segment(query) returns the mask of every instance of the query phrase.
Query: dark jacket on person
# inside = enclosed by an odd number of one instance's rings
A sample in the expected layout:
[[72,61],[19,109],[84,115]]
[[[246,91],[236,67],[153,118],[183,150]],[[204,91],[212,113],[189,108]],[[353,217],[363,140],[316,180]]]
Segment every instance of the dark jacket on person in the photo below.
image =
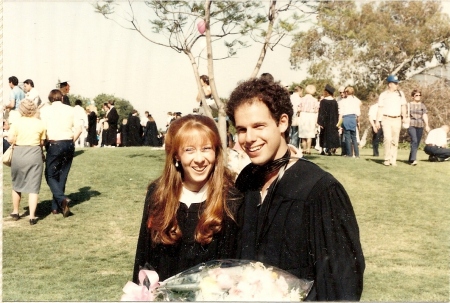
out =
[[[182,237],[179,242],[173,245],[166,245],[162,244],[152,245],[150,234],[147,225],[149,214],[149,206],[152,202],[151,197],[156,188],[156,183],[150,185],[146,196],[136,252],[133,276],[133,282],[139,283],[138,278],[139,270],[144,267],[154,270],[158,273],[160,282],[178,273],[203,262],[218,259],[236,258],[239,228],[237,222],[228,216],[224,218],[221,231],[213,235],[211,243],[203,246],[197,242],[195,242],[194,233],[200,214],[205,206],[205,202],[191,204],[189,208],[185,203],[180,203],[177,213],[177,220],[182,233]],[[226,202],[235,217],[242,204],[242,196],[235,188],[231,188]]]
[[145,140],[145,145],[152,146],[159,146],[158,137],[158,133],[157,126],[155,121],[148,121],[145,128],[145,134],[144,132]]
[[142,144],[142,135],[143,133],[139,117],[135,116],[134,116],[130,114],[127,124],[128,132],[128,146],[141,146]]
[[239,251],[240,258],[260,261],[287,271],[300,278],[314,281],[312,289],[306,300],[320,301],[359,300],[363,289],[363,277],[365,262],[360,242],[358,224],[349,198],[344,188],[334,177],[309,161],[300,159],[287,170],[278,182],[274,181],[269,187],[265,199],[261,205],[260,188],[252,187],[253,180],[257,179],[252,172],[252,163],[242,170],[236,182],[236,187],[246,194],[239,220],[243,222]]
[[116,146],[118,125],[119,116],[115,107],[112,107],[108,113],[107,116],[108,120],[109,128],[107,132],[107,136],[105,144],[106,145]]
[[320,101],[320,105],[318,115],[318,119],[317,124],[323,127],[320,131],[320,147],[330,149],[340,147],[339,134],[337,124],[339,119],[338,104],[335,99],[324,99]]
[[97,116],[95,112],[93,111],[91,111],[88,115],[88,124],[87,137],[86,141],[91,145],[89,146],[93,146],[98,144],[97,133]]

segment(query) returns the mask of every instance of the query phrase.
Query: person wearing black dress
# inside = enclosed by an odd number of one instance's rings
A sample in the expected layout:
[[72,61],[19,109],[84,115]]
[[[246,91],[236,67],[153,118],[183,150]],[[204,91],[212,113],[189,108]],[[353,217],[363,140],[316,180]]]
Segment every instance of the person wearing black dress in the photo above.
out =
[[333,97],[335,90],[334,88],[327,84],[324,90],[324,98],[320,101],[320,105],[318,115],[318,119],[317,123],[320,128],[320,133],[319,137],[320,145],[323,150],[321,154],[324,155],[325,153],[330,156],[330,155],[335,154],[336,148],[340,147],[338,127],[337,126],[339,118],[339,114],[337,101]]
[[365,262],[360,242],[358,225],[349,197],[341,184],[330,174],[305,159],[291,158],[287,143],[293,111],[288,92],[277,83],[258,79],[253,79],[242,83],[233,91],[227,103],[226,113],[236,128],[238,142],[252,162],[242,170],[236,181],[236,186],[245,196],[242,211],[238,217],[243,219],[238,251],[241,259],[257,260],[287,271],[300,278],[313,281],[313,286],[306,299],[311,301],[351,301],[360,300],[363,288],[363,277]]
[[117,142],[117,133],[119,116],[117,111],[115,107],[114,106],[115,102],[114,100],[110,100],[109,102],[108,100],[108,105],[109,110],[106,115],[106,121],[108,122],[109,126],[106,137],[106,140],[105,145],[108,146],[115,147]]
[[96,146],[98,144],[97,135],[97,115],[95,111],[95,106],[91,104],[88,108],[89,113],[88,116],[88,132],[86,140],[89,144],[90,147]]
[[139,283],[138,276],[140,269],[145,268],[157,271],[161,281],[203,262],[218,259],[236,258],[239,228],[237,222],[237,214],[242,202],[242,196],[233,186],[233,179],[224,162],[224,155],[218,130],[214,121],[206,116],[196,115],[187,115],[172,122],[165,139],[166,161],[161,177],[149,185],[146,197],[136,252],[133,276],[133,282]]
[[143,133],[140,121],[137,110],[133,110],[129,115],[127,124],[128,134],[128,140],[127,142],[128,146],[141,146],[142,144],[142,135]]
[[146,145],[151,146],[159,146],[158,137],[158,132],[156,123],[154,119],[150,114],[148,118],[145,129],[145,133],[144,133]]

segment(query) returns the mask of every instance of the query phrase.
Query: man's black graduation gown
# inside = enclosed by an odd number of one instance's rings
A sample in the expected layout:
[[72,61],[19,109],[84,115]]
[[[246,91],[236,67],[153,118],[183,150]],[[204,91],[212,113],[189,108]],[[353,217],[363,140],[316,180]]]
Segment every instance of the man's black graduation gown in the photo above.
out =
[[[159,276],[159,280],[162,281],[178,273],[203,262],[218,259],[224,259],[235,258],[237,251],[238,227],[237,222],[228,217],[224,219],[222,230],[213,236],[213,240],[210,244],[202,246],[194,240],[194,232],[205,203],[192,203],[188,209],[187,204],[181,203],[177,212],[177,219],[183,235],[179,243],[172,245],[166,245],[160,244],[152,246],[149,231],[147,227],[147,222],[149,214],[149,205],[151,196],[156,187],[154,182],[149,188],[145,202],[140,231],[137,246],[133,276],[133,282],[139,283],[138,276],[140,268],[146,265],[157,272]],[[242,196],[235,188],[230,192],[227,203],[230,209],[235,217],[242,202]]]
[[[275,183],[270,186],[264,202],[259,206],[261,198],[259,189],[251,189],[252,180],[256,180],[251,171],[251,164],[242,171],[236,183],[238,188],[245,192],[244,208],[239,220],[243,220],[242,235],[239,249],[241,259],[257,260],[281,268],[301,278],[315,281],[307,300],[329,301],[340,300],[359,300],[363,289],[363,275],[365,263],[359,237],[359,229],[349,197],[342,186],[334,177],[311,162],[301,159],[286,170],[276,186],[266,220],[264,218]],[[239,184],[247,184],[247,189],[242,189]]]

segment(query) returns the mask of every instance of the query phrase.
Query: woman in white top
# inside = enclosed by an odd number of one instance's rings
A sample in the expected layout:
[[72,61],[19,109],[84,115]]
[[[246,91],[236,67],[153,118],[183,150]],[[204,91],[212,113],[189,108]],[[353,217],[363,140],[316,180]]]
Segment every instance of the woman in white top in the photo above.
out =
[[298,108],[299,113],[298,124],[299,131],[298,135],[301,140],[301,146],[305,154],[311,154],[310,150],[311,148],[312,138],[315,138],[316,134],[316,128],[319,106],[319,102],[313,95],[316,91],[316,87],[313,85],[309,85],[305,87],[305,95],[300,101]]

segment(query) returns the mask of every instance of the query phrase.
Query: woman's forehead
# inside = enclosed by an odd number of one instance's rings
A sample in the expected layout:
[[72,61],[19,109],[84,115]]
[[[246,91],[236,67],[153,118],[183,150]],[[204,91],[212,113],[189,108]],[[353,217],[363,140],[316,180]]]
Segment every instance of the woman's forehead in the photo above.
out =
[[190,130],[189,130],[184,133],[180,142],[181,147],[185,146],[198,145],[211,145],[212,143],[211,139],[209,137],[206,132],[196,129],[192,129]]

